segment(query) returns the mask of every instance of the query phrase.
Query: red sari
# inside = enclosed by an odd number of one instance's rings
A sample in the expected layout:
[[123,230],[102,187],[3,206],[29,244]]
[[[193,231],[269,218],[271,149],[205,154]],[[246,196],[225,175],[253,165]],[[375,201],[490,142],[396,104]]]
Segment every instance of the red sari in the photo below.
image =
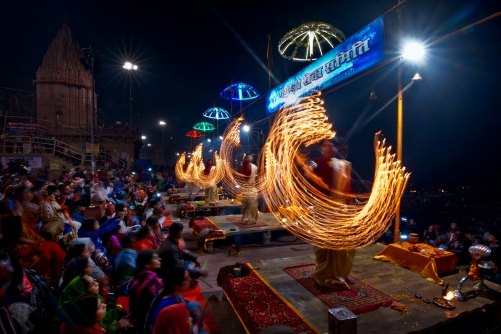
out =
[[64,262],[65,253],[57,243],[44,240],[37,235],[23,223],[21,237],[27,239],[32,242],[18,242],[14,247],[13,252],[20,262],[25,268],[34,270],[39,274],[50,280],[61,276]]

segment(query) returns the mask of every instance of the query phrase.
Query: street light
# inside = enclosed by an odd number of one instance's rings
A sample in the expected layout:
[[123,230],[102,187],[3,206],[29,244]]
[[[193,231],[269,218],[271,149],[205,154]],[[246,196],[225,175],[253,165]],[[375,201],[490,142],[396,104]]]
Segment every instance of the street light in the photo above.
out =
[[242,129],[244,130],[242,131],[249,132],[250,130],[250,126],[248,125],[244,125]]
[[149,147],[151,147],[151,144],[149,143],[146,145]]
[[[403,126],[403,103],[402,80],[402,63],[398,62],[398,83],[397,124],[397,160],[402,161],[402,148]],[[425,50],[422,44],[414,41],[406,44],[403,51],[402,56],[405,59],[416,62],[422,59],[425,54]],[[400,199],[396,208],[395,221],[394,242],[397,243],[400,241]],[[399,11],[399,33],[401,37],[401,14]],[[422,79],[417,73],[412,79],[414,82]]]
[[142,141],[143,140],[147,138],[147,137],[143,135],[144,136],[141,136]]
[[165,164],[165,146],[164,135],[164,131],[166,123],[165,121],[161,120],[159,122],[160,126],[162,126],[162,143],[163,151],[163,155],[162,166],[164,162]]
[[417,42],[410,42],[405,45],[402,55],[403,58],[413,61],[417,61],[421,60],[424,56],[425,54],[425,50],[423,45]]
[[132,105],[133,100],[132,97],[132,71],[138,70],[138,66],[129,62],[125,62],[123,66],[123,68],[129,71],[130,87],[130,128],[132,131],[132,121],[133,117],[131,116],[133,115],[132,108],[133,110]]

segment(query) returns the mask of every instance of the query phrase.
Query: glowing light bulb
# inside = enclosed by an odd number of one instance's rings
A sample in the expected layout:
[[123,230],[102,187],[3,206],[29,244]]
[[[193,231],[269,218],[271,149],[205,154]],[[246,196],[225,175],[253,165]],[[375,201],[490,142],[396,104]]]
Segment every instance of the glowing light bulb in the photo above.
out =
[[425,54],[425,50],[422,44],[415,42],[409,42],[405,47],[401,57],[403,57],[410,60],[415,61],[421,60],[424,56]]

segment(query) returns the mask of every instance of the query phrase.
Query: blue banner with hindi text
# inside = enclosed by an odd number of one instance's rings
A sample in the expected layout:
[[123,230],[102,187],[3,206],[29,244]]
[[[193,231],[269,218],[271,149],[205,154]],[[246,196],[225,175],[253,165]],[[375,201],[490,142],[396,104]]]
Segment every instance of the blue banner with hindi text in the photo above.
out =
[[317,60],[313,62],[304,69],[286,81],[270,91],[267,97],[267,115],[275,112],[281,108],[286,106],[295,104],[297,99],[305,97],[341,82],[378,64],[386,59],[383,16],[380,17],[341,43]]

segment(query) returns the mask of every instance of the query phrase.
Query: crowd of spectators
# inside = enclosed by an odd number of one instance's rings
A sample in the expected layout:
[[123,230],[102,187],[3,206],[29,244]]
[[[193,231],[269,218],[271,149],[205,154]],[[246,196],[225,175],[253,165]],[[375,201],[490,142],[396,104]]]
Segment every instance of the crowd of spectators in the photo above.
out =
[[[132,171],[122,168],[99,169],[95,173],[77,168],[62,173],[58,179],[46,180],[46,174],[21,175],[6,167],[0,178],[0,295],[1,325],[16,333],[165,333],[203,333],[203,321],[206,313],[198,304],[184,300],[182,292],[195,286],[197,277],[207,275],[206,270],[201,270],[197,258],[184,250],[182,238],[183,224],[172,222],[169,211],[165,209],[160,191],[176,185],[172,167],[155,166]],[[122,309],[116,301],[119,296],[128,298],[128,309]]]

